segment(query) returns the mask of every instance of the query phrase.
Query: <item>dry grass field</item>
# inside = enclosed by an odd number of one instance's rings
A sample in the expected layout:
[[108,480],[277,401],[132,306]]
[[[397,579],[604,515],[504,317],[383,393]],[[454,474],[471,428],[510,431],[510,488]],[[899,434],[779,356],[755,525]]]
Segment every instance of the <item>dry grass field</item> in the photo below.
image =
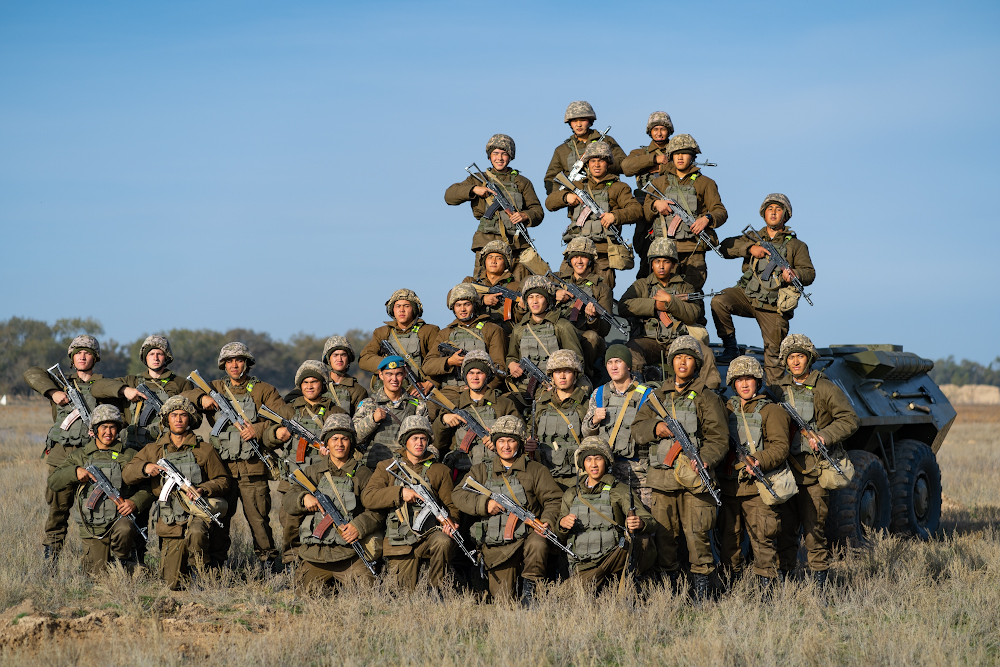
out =
[[[262,579],[241,571],[227,572],[222,580],[200,580],[194,590],[170,593],[151,575],[129,576],[119,569],[91,581],[79,571],[79,542],[73,532],[56,574],[45,573],[40,561],[45,464],[38,458],[50,419],[46,404],[31,400],[0,408],[0,664],[65,665],[281,664],[286,665],[421,664],[450,665],[600,665],[687,664],[693,665],[1000,664],[1000,511],[995,473],[1000,467],[1000,409],[963,409],[940,454],[947,500],[941,537],[925,542],[878,536],[870,549],[838,553],[834,571],[836,585],[827,596],[827,606],[811,583],[790,582],[771,600],[761,600],[747,581],[740,582],[732,594],[698,608],[659,588],[632,606],[612,591],[595,600],[570,584],[544,589],[538,609],[527,613],[509,604],[481,605],[470,595],[452,595],[439,605],[423,595],[400,595],[383,581],[375,590],[353,590],[334,598],[297,596],[285,575]],[[237,519],[234,543],[244,563],[249,552],[247,527]]]

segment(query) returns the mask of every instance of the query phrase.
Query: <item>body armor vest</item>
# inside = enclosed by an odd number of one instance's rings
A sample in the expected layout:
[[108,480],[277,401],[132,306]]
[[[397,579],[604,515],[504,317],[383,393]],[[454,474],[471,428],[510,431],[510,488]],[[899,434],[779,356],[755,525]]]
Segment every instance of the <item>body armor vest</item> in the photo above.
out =
[[[730,436],[748,448],[752,454],[756,454],[763,449],[762,436],[762,427],[763,421],[760,412],[768,402],[764,400],[758,400],[752,413],[740,415],[740,398],[736,396],[730,399],[731,410],[728,416],[728,427]],[[731,474],[725,474],[731,468],[726,465],[724,476],[728,479],[738,479],[738,471],[733,468]],[[746,422],[744,427],[744,417]]]
[[567,540],[567,546],[583,561],[597,560],[608,554],[620,544],[620,532],[616,526],[609,523],[581,500],[581,494],[587,495],[587,499],[594,508],[609,518],[614,518],[610,495],[611,485],[599,482],[593,491],[585,490],[581,485],[578,489],[570,508],[570,513],[576,515],[577,520],[572,533]]
[[[496,515],[483,518],[472,525],[470,532],[473,538],[480,544],[488,546],[495,546],[510,543],[504,541],[504,528],[509,516],[505,511]],[[486,479],[481,483],[493,492],[509,495],[510,491],[502,479],[493,474],[493,458],[486,462]],[[527,507],[527,498],[526,491],[517,478],[517,472],[512,470],[507,474],[507,480],[514,495],[513,499],[523,507]],[[515,542],[525,537],[528,533],[528,529],[524,523],[519,521],[510,542]]]
[[[536,418],[536,430],[540,448],[541,462],[548,467],[553,477],[573,477],[577,472],[575,464],[575,454],[579,446],[573,436],[568,425],[552,404],[548,402],[539,406]],[[569,407],[561,410],[572,426],[573,431],[581,440],[581,417],[576,409]]]
[[[524,206],[524,199],[522,194],[518,189],[515,179],[517,172],[513,169],[509,174],[510,180],[501,180],[492,169],[488,169],[486,175],[491,182],[500,186],[501,190],[516,210],[521,211]],[[508,215],[502,208],[498,208],[491,218],[482,217],[479,222],[478,232],[494,235],[500,235],[501,224],[505,233],[512,239],[515,229],[510,220]],[[491,194],[487,199],[487,208],[494,203],[494,198]]]
[[402,421],[409,416],[415,415],[417,411],[417,402],[404,394],[397,407],[388,398],[384,401],[377,401],[377,406],[393,414],[380,422],[378,428],[368,441],[368,448],[364,455],[364,464],[370,468],[374,469],[380,461],[391,458],[397,452],[402,450],[397,441]]
[[[697,407],[695,401],[697,395],[696,391],[688,391],[682,396],[673,398],[673,408],[676,412],[675,418],[682,426],[696,448],[700,451],[700,439],[697,434],[698,428]],[[675,465],[666,465],[663,460],[675,442],[675,438],[667,438],[651,445],[649,452],[651,467],[661,469],[670,469]],[[661,401],[669,414],[673,413],[668,401]]]
[[[612,452],[616,457],[633,458],[637,456],[642,457],[648,453],[648,449],[644,452],[632,441],[630,428],[639,409],[639,404],[642,394],[630,389],[625,395],[619,395],[614,391],[609,389],[608,385],[604,385],[601,390],[601,401],[599,406],[607,409],[606,418],[598,428],[599,435],[609,442]],[[610,442],[610,437],[623,405],[626,412],[614,442]]]
[[[318,463],[325,458],[318,449],[308,446],[305,451],[304,462],[299,464],[295,461],[299,438],[293,433],[291,438],[281,449],[282,454],[281,458],[287,460],[287,464],[290,471]],[[295,409],[295,420],[318,438],[322,432],[322,428],[327,412],[326,408],[318,405],[314,410],[310,405],[309,409],[313,412],[311,416],[305,405]]]
[[[455,346],[467,351],[478,350],[489,353],[483,337],[482,331],[486,323],[485,319],[469,327],[457,326],[449,332],[449,342]],[[446,386],[456,387],[466,384],[461,376],[461,367],[451,369],[442,384]]]
[[[405,512],[411,522],[420,510],[421,505],[404,503],[405,509],[390,510],[387,517],[385,538],[391,546],[405,546],[412,545],[418,542],[431,530],[440,524],[433,518],[428,518],[424,526],[425,530],[421,533],[414,532],[411,525],[400,520],[399,515]],[[427,489],[432,489],[431,485],[424,474],[433,463],[432,459],[422,463],[422,468],[417,474],[421,479]],[[400,459],[400,466],[406,466],[412,472],[408,462]],[[393,486],[402,486],[401,482],[394,478]]]
[[[182,450],[168,454],[166,444],[163,448],[162,458],[173,464],[181,474],[188,478],[196,486],[204,481],[202,471],[196,460],[192,448],[185,446]],[[171,494],[167,501],[163,502],[157,500],[154,504],[154,514],[167,525],[186,523],[189,517],[188,507],[179,496],[183,491],[177,488]]]
[[[102,527],[114,522],[118,515],[117,507],[112,499],[105,495],[94,510],[88,509],[85,505],[86,500],[97,486],[88,479],[86,483],[79,485],[77,493],[77,500],[73,508],[73,518],[77,523],[95,527]],[[122,472],[121,466],[116,457],[121,456],[116,452],[98,450],[83,466],[92,465],[99,469],[119,492],[123,487]]]
[[[674,173],[667,174],[668,184],[663,194],[668,198],[678,202],[687,213],[696,218],[698,205],[694,182],[698,175],[697,173],[686,176],[681,182]],[[673,217],[672,215],[668,217],[659,214],[653,226],[653,238],[665,237],[667,229]],[[692,240],[698,237],[689,230],[688,226],[682,224],[678,229],[674,237],[676,241]]]
[[[398,345],[402,345],[402,355],[408,360],[412,362],[415,371],[421,367],[422,363],[422,355],[420,341],[418,334],[419,329],[422,325],[417,324],[412,326],[404,332],[401,332],[397,329],[391,327],[387,338],[396,352],[399,353]],[[398,337],[399,343],[395,342]]]
[[[577,220],[585,205],[581,203],[569,208],[570,223],[562,237],[563,242],[567,243],[577,236],[583,236],[589,238],[596,243],[602,243],[607,241],[606,231],[600,221],[601,214],[591,211],[581,227],[577,225]],[[592,190],[585,185],[579,189],[586,189],[598,205],[610,212],[608,188],[604,187],[598,190]]]
[[[251,459],[255,454],[249,443],[243,440],[237,426],[229,423],[226,428],[218,435],[210,438],[212,444],[218,452],[222,460],[228,462]],[[247,421],[253,423],[257,417],[256,405],[251,393],[256,380],[252,377],[246,386],[246,391],[241,397],[233,394],[246,416]]]
[[[751,303],[755,301],[771,305],[776,305],[778,298],[778,290],[782,286],[781,273],[778,269],[774,270],[769,280],[763,281],[759,276],[770,260],[766,257],[762,259],[752,258],[749,268],[743,274],[736,286],[743,288]],[[787,243],[796,236],[787,229],[786,231],[778,234],[771,242],[783,258],[787,259]],[[766,232],[763,238],[767,239]]]
[[327,391],[326,393],[335,404],[353,417],[355,410],[355,406],[353,405],[351,393],[344,385],[336,383],[327,379]]
[[[162,433],[158,418],[154,418],[152,422],[146,427],[140,426],[138,422],[141,411],[135,406],[133,410],[131,423],[124,428],[120,437],[121,441],[131,448],[141,450],[145,445],[157,440]],[[140,378],[144,383],[161,402],[165,403],[171,396],[164,390],[162,381],[145,378]]]
[[[794,408],[806,423],[815,428],[814,386],[793,384],[785,388],[786,401]],[[809,447],[808,442],[803,439],[800,432],[796,429],[792,435],[790,446],[791,454],[812,454],[813,450]]]
[[[354,475],[360,463],[354,462],[351,471],[344,476],[330,476],[338,492],[334,493],[326,475],[321,475],[316,486],[318,490],[328,496],[347,521],[354,518],[356,509],[360,506],[355,493],[354,482]],[[315,512],[307,516],[299,528],[299,535],[301,544],[311,546],[348,546],[335,525],[331,525],[322,538],[313,537],[313,532],[318,524],[323,520],[324,516],[322,512]]]
[[520,357],[526,357],[541,369],[545,369],[545,363],[550,355],[560,348],[554,324],[550,320],[545,320],[540,324],[534,324],[529,320],[524,326],[520,341]]
[[[469,470],[472,466],[484,463],[491,454],[479,438],[475,438],[467,453],[461,451],[459,446],[466,436],[469,427],[461,424],[456,430],[452,447],[444,457],[443,463],[454,470],[463,471]],[[482,426],[489,430],[497,419],[496,410],[492,403],[486,401],[484,405],[475,407],[469,406],[465,407],[474,417],[478,417]]]
[[[48,449],[57,444],[67,447],[78,447],[90,441],[89,430],[83,419],[79,418],[72,423],[67,430],[62,430],[60,425],[74,409],[73,403],[69,401],[66,405],[57,406],[55,422],[48,432],[46,444]],[[83,381],[76,377],[67,378],[79,391],[88,409],[92,413],[98,404],[91,394],[91,383]]]
[[[668,343],[679,336],[688,334],[687,326],[683,323],[679,323],[677,326],[665,327],[659,317],[654,316],[643,319],[643,328],[645,337],[650,338],[662,343]],[[661,289],[671,294],[676,294],[676,286],[661,287],[658,282],[650,287],[650,293],[652,294]]]

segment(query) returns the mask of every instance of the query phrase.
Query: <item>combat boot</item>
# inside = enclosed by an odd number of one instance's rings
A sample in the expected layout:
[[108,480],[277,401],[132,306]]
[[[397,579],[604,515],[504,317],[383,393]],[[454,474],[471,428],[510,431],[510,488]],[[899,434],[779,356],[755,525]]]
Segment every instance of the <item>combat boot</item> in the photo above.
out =
[[709,597],[710,586],[709,575],[703,574],[693,574],[692,575],[693,595],[694,599],[697,603],[701,603],[707,600]]
[[735,333],[723,336],[721,336],[721,341],[723,345],[722,353],[716,357],[717,363],[728,363],[740,355],[740,353]]
[[777,574],[777,578],[780,583],[783,584],[790,578],[790,573],[788,570],[778,569]]
[[43,550],[43,559],[46,566],[55,567],[57,564],[59,556],[59,548],[51,545],[44,545]]
[[761,591],[763,599],[766,599],[770,597],[772,593],[772,589],[775,579],[762,575],[758,575],[757,578],[758,585]]
[[534,600],[536,584],[533,580],[523,579],[522,582],[521,606],[526,609],[533,609],[535,602]]
[[818,588],[825,589],[828,581],[828,570],[822,571],[815,571],[812,573],[815,582]]

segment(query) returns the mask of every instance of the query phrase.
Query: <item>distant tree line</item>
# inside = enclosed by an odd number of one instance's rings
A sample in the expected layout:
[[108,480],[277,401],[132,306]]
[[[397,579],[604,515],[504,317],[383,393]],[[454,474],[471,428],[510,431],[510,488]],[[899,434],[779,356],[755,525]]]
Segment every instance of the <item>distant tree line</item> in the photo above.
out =
[[952,355],[946,359],[940,359],[936,361],[933,369],[930,374],[937,384],[946,384],[963,385],[972,384],[1000,386],[1000,356],[986,366],[979,363],[965,359],[957,363]]
[[[0,394],[24,395],[33,393],[22,379],[23,371],[32,366],[48,367],[59,362],[67,372],[71,365],[67,356],[68,345],[76,335],[87,333],[97,337],[101,344],[101,359],[96,370],[105,377],[119,377],[128,374],[140,374],[145,368],[139,357],[141,345],[148,333],[131,342],[122,343],[103,337],[104,329],[99,321],[89,318],[75,318],[61,319],[52,324],[36,320],[14,317],[0,323]],[[275,340],[269,334],[248,329],[235,329],[224,332],[208,330],[173,329],[162,333],[170,340],[174,360],[170,367],[175,373],[184,375],[198,368],[207,379],[219,376],[217,361],[220,349],[226,342],[241,341],[248,345],[257,362],[252,371],[254,375],[284,391],[292,387],[296,370],[303,360],[320,358],[326,338],[302,333],[294,335],[286,342]],[[351,328],[344,335],[351,343],[357,354],[371,338],[371,333]],[[356,360],[350,372],[367,384],[369,374],[358,371]]]

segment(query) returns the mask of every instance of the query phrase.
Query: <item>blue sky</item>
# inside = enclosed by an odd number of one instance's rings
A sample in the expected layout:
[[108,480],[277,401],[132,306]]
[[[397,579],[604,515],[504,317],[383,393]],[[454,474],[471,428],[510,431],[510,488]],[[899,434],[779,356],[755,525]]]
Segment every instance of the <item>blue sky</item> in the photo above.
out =
[[[423,298],[428,322],[450,323],[444,295],[471,270],[474,221],[468,206],[447,207],[442,194],[473,160],[485,165],[485,140],[496,131],[515,137],[516,167],[542,191],[541,179],[554,147],[568,136],[562,113],[571,100],[587,99],[626,151],[646,143],[645,120],[654,109],[669,112],[677,129],[698,139],[730,214],[723,237],[760,222],[756,209],[767,192],[784,191],[794,204],[792,226],[809,245],[819,275],[812,289],[815,307],[800,306],[791,326],[819,343],[892,342],[932,359],[952,354],[986,363],[997,356],[998,202],[1000,11],[995,3],[671,3],[650,12],[648,3],[162,3],[38,3],[0,5],[0,274],[0,318],[93,316],[119,341],[170,328],[253,328],[283,338],[300,331],[320,335],[376,326],[386,319],[383,304],[393,289],[408,285]],[[534,234],[544,257],[556,265],[566,217],[549,213]],[[739,263],[709,256],[709,288],[722,289],[739,279]],[[740,342],[760,343],[753,321],[737,321]],[[617,296],[632,282],[628,272],[619,275]]]

